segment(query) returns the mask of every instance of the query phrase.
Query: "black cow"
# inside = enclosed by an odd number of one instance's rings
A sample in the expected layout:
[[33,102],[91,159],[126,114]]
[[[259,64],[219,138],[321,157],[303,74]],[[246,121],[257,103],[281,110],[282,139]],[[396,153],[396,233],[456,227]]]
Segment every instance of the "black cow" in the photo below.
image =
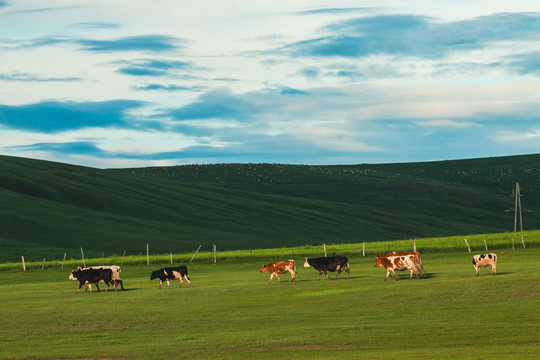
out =
[[116,283],[113,279],[113,274],[111,269],[83,269],[79,268],[76,270],[72,271],[68,279],[71,280],[78,280],[80,283],[79,287],[76,293],[80,293],[79,292],[82,286],[86,284],[90,289],[90,293],[92,293],[92,289],[91,284],[96,284],[103,282],[107,285],[106,292],[109,288],[109,284],[112,284],[114,286],[114,290],[117,291]]
[[319,276],[318,280],[320,280],[323,272],[328,280],[327,270],[333,272],[338,271],[337,275],[333,279],[335,280],[344,269],[347,273],[347,280],[349,277],[349,272],[350,270],[348,262],[348,258],[344,256],[338,256],[336,257],[329,257],[309,258],[305,258],[304,268],[312,267],[319,271]]
[[160,283],[159,287],[161,290],[161,286],[164,281],[168,282],[167,283],[169,289],[170,288],[170,284],[169,280],[173,280],[180,279],[179,289],[183,283],[183,277],[187,280],[190,286],[192,286],[187,270],[186,266],[182,265],[177,267],[169,267],[160,269],[152,272],[150,280],[158,278],[160,279]]

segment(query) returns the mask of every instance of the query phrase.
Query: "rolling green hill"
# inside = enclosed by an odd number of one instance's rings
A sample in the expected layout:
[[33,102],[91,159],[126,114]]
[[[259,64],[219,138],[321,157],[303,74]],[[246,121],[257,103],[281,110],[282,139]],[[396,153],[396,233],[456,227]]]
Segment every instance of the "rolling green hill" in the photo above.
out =
[[130,254],[144,253],[148,242],[153,253],[194,251],[201,244],[207,249],[214,243],[221,249],[234,249],[377,241],[417,237],[512,231],[514,223],[512,189],[518,181],[522,188],[525,229],[540,229],[539,155],[438,162],[402,164],[334,166],[300,166],[273,164],[232,164],[198,165],[153,168],[104,170],[22,158],[0,156],[0,261],[18,261],[22,254],[30,260],[61,257],[65,251],[72,257],[80,257],[80,247],[84,247],[86,257],[119,254],[125,250]]

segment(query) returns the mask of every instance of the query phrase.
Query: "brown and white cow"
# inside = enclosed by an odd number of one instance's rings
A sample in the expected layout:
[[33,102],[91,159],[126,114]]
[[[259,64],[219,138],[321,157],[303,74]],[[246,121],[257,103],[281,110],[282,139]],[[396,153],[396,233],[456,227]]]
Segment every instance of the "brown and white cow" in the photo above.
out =
[[397,256],[381,257],[377,256],[374,265],[376,267],[380,266],[384,266],[387,272],[384,281],[386,281],[390,273],[393,272],[396,281],[398,280],[397,275],[395,271],[401,271],[408,270],[410,271],[410,275],[409,279],[412,279],[413,273],[416,272],[416,277],[419,278],[418,273],[420,266],[416,263],[414,255],[403,255],[401,256]]
[[295,280],[296,270],[295,261],[291,259],[286,261],[280,261],[267,264],[262,266],[260,270],[261,273],[268,271],[271,274],[269,282],[270,284],[275,274],[279,282],[280,282],[279,274],[283,274],[289,272],[290,272],[291,276],[291,281],[294,282]]
[[476,271],[476,275],[479,276],[479,267],[486,267],[490,265],[491,265],[492,269],[492,275],[496,275],[497,255],[494,253],[490,253],[488,254],[484,254],[474,255],[473,257],[472,264]]
[[420,273],[421,278],[425,272],[422,262],[421,257],[421,253],[419,252],[414,252],[396,251],[392,251],[382,257],[397,256],[401,256],[412,255],[415,257],[415,261],[419,267]]

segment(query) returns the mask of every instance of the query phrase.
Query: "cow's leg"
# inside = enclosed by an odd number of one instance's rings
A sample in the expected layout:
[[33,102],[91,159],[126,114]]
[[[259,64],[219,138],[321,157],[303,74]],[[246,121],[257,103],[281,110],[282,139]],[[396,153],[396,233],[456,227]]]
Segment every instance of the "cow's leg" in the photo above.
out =
[[320,271],[319,272],[319,277],[318,279],[320,282],[322,274],[324,272]]
[[98,291],[99,293],[100,291],[98,284],[97,282],[96,284],[95,284]]
[[83,281],[82,283],[81,281],[77,291],[76,290],[76,294],[78,294],[80,290],[83,285]]
[[492,266],[492,275],[496,275],[496,267],[493,263]]
[[117,283],[120,284],[122,290],[125,290],[123,286],[123,280],[117,280]]
[[479,267],[475,266],[476,274],[476,276],[479,276]]
[[191,284],[189,276],[186,274],[184,276],[185,279],[192,288],[192,284]]
[[392,270],[394,274],[395,279],[397,282],[398,278],[397,274],[395,270]]
[[180,281],[179,287],[180,289],[183,284],[183,279],[181,275],[179,279]]
[[92,294],[92,286],[91,285],[93,284],[89,283],[88,286],[88,287],[90,290],[90,294]]
[[160,279],[159,288],[160,289],[161,289],[163,281],[161,280]]
[[342,272],[343,268],[340,268],[337,273],[337,274],[333,279],[333,280],[337,279],[337,278],[340,274]]
[[276,273],[276,276],[278,280],[278,282],[280,282],[280,278],[278,273]]
[[409,280],[411,280],[413,275],[414,271],[412,268],[410,271],[410,275]]
[[384,281],[386,281],[389,276],[390,272],[390,270],[387,270],[387,271]]
[[169,289],[170,289],[170,282],[168,278],[166,281]]
[[325,270],[324,268],[324,272],[326,279],[329,279],[327,272],[326,268]]
[[291,278],[291,282],[294,282],[295,280],[295,272],[292,270],[290,270]]
[[350,268],[348,262],[345,269],[345,270],[347,274],[347,279],[349,279],[350,272]]

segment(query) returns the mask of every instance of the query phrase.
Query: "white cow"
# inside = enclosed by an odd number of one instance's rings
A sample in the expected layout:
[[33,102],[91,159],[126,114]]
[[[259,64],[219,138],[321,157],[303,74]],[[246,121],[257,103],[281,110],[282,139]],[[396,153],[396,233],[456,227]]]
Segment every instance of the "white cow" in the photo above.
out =
[[486,267],[490,265],[491,265],[492,269],[492,275],[496,275],[497,255],[494,253],[491,253],[487,254],[481,254],[473,256],[472,264],[476,271],[476,275],[479,276],[479,267]]

